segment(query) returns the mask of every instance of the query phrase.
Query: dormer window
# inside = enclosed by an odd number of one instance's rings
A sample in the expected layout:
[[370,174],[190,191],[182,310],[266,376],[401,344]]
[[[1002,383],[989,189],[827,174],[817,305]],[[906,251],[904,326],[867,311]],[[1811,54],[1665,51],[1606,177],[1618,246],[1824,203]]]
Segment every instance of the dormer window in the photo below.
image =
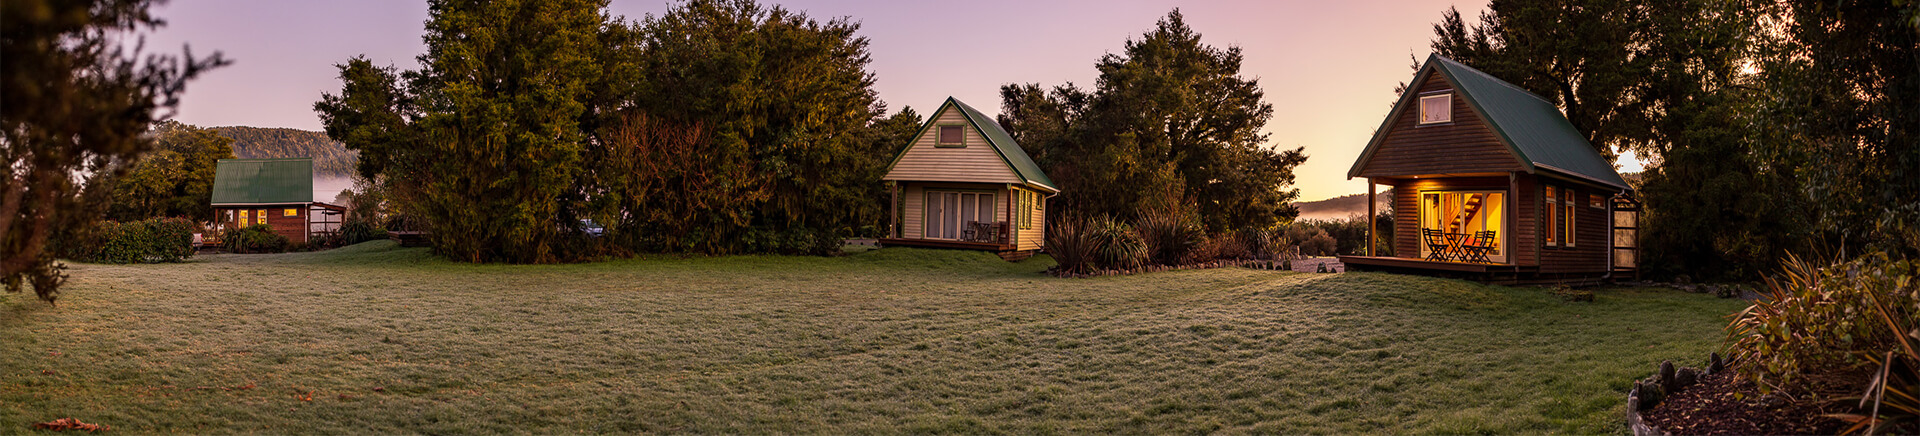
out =
[[1420,124],[1428,124],[1447,123],[1451,122],[1451,113],[1452,109],[1450,93],[1420,97]]
[[964,135],[963,126],[959,125],[942,125],[938,127],[938,145],[943,146],[964,146]]

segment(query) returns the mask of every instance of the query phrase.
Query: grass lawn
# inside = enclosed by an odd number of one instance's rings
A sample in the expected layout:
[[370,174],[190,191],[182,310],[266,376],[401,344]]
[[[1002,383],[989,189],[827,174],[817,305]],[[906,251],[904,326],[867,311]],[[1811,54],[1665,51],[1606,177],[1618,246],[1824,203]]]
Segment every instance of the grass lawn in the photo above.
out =
[[833,258],[788,257],[650,258],[575,265],[517,266],[455,264],[381,241],[325,252],[276,255],[215,255],[169,265],[75,265],[59,307],[51,309],[28,294],[0,294],[0,433],[31,432],[30,423],[70,416],[127,432],[495,433],[500,432],[896,433],[1623,433],[1624,392],[1663,358],[1694,363],[1716,347],[1725,316],[1744,307],[1740,301],[1654,289],[1602,289],[1595,303],[1567,303],[1541,290],[1378,273],[1306,274],[1229,268],[1088,279],[1045,278],[1046,257],[1010,264],[984,253],[892,248]]

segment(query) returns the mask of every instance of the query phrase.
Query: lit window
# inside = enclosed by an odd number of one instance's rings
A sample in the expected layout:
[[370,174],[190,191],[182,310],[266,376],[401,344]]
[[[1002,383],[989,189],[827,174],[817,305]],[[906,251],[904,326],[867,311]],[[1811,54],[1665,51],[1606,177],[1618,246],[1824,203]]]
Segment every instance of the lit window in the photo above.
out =
[[964,145],[964,134],[963,127],[959,125],[944,125],[939,126],[938,139],[938,144],[943,145]]
[[293,217],[298,216],[298,210],[293,208],[289,208],[283,210],[283,216],[289,217]]
[[256,211],[256,219],[257,223],[263,225],[268,223],[268,217],[267,210],[262,209]]
[[1444,123],[1451,122],[1451,93],[1421,97],[1420,108],[1421,115],[1420,124]]
[[1558,232],[1559,224],[1558,217],[1560,208],[1558,206],[1559,202],[1555,188],[1551,186],[1545,186],[1545,193],[1546,204],[1544,216],[1546,231],[1544,232],[1545,236],[1545,244],[1549,246],[1553,246],[1558,244]]
[[249,210],[239,210],[238,213],[238,221],[237,221],[240,226],[246,226],[250,221],[250,217]]
[[1577,216],[1576,202],[1579,197],[1575,192],[1570,189],[1563,189],[1562,194],[1565,199],[1563,202],[1564,232],[1563,244],[1567,247],[1574,247],[1577,240],[1576,227]]

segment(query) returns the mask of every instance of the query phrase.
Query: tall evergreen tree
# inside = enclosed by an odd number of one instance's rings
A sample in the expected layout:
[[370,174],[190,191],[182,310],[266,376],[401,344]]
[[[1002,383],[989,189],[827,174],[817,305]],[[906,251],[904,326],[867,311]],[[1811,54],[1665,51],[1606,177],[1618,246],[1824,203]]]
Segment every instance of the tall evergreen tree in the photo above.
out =
[[122,39],[164,25],[164,21],[148,13],[155,0],[104,0],[82,1],[12,0],[0,3],[0,106],[0,151],[7,163],[0,166],[0,183],[6,186],[0,197],[0,277],[9,292],[21,292],[30,285],[41,299],[53,303],[64,277],[48,250],[61,236],[82,231],[101,218],[108,190],[104,181],[154,146],[144,135],[151,124],[176,107],[188,81],[207,70],[227,63],[219,54],[196,58],[189,49],[179,56],[147,55],[122,44]]
[[886,112],[872,88],[867,39],[856,35],[860,25],[842,18],[822,22],[781,7],[764,7],[751,0],[693,0],[641,23],[632,108],[655,117],[703,125],[711,131],[703,150],[717,166],[751,168],[750,176],[714,181],[721,192],[766,190],[765,199],[738,206],[746,225],[712,226],[714,243],[702,251],[824,253],[839,249],[841,239],[881,215],[877,181],[898,144],[881,141],[867,131]]
[[424,38],[429,50],[418,58],[422,69],[398,74],[358,58],[340,66],[344,87],[340,95],[327,95],[314,106],[321,114],[329,135],[362,152],[362,175],[386,174],[395,187],[396,201],[429,226],[436,251],[465,261],[552,262],[579,254],[555,251],[562,239],[577,233],[578,181],[583,172],[582,153],[589,139],[583,126],[596,114],[588,107],[604,72],[601,36],[619,26],[603,14],[605,0],[511,1],[432,0]]
[[1203,43],[1176,8],[1141,38],[1127,41],[1124,54],[1109,54],[1096,63],[1101,75],[1093,92],[1082,91],[1069,84],[1043,92],[1037,84],[1003,86],[1003,114],[1000,120],[1024,146],[1034,151],[1036,161],[1062,184],[1061,202],[1073,212],[1094,215],[1132,216],[1136,211],[1168,200],[1160,197],[1170,191],[1197,207],[1198,215],[1209,230],[1217,232],[1245,226],[1266,227],[1295,217],[1292,168],[1305,161],[1304,148],[1282,151],[1267,146],[1268,136],[1260,131],[1273,114],[1256,80],[1239,76],[1243,56],[1238,46],[1221,49]]

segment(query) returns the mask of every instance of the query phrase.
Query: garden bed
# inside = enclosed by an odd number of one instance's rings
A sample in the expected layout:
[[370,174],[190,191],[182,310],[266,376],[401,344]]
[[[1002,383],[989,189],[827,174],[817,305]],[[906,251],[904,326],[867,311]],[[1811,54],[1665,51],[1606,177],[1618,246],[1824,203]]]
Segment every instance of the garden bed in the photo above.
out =
[[1809,400],[1793,401],[1778,395],[1763,395],[1752,382],[1732,372],[1703,375],[1697,383],[1669,396],[1656,407],[1643,413],[1642,418],[1649,426],[1673,435],[1827,434],[1835,434],[1845,426],[1842,421],[1821,416],[1825,414],[1843,412],[1846,407],[1829,402]]

